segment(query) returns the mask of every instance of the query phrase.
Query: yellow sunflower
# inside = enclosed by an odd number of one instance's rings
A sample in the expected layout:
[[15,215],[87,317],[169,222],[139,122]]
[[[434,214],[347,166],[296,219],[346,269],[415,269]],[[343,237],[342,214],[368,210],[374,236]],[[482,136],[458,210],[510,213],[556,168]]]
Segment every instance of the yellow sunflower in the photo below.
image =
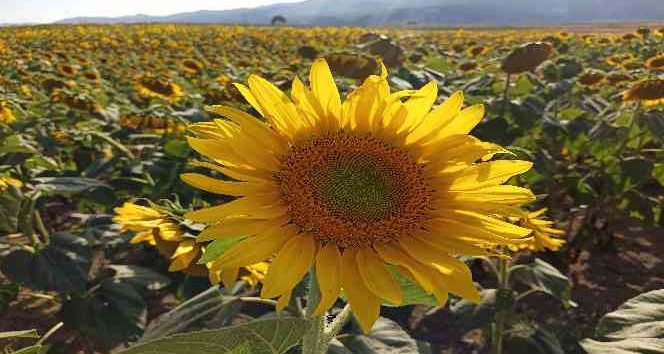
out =
[[13,113],[5,101],[0,101],[0,122],[9,123],[16,121],[16,119]]
[[623,93],[623,101],[627,102],[632,101],[640,101],[646,106],[654,106],[664,104],[664,79],[646,79],[648,80],[643,80],[633,83],[631,87]]
[[139,78],[134,86],[136,91],[143,97],[148,98],[158,98],[171,103],[174,103],[180,100],[184,94],[182,88],[177,84],[166,79],[152,77],[150,76],[143,76]]
[[517,245],[511,245],[510,248],[514,251],[521,249],[526,249],[539,252],[547,250],[556,251],[560,249],[565,244],[564,240],[552,237],[552,235],[563,235],[564,231],[552,228],[554,221],[545,220],[538,218],[541,216],[548,210],[544,208],[531,213],[524,212],[522,218],[514,220],[524,227],[533,230],[533,237],[527,242]]
[[649,58],[646,62],[645,67],[650,70],[664,70],[664,54],[659,54],[659,55]]
[[21,181],[11,177],[4,176],[0,176],[0,192],[2,192],[6,190],[10,185],[19,188],[23,186],[23,184]]
[[181,226],[166,215],[153,208],[126,202],[122,206],[114,209],[116,215],[113,219],[114,222],[121,225],[123,230],[137,232],[130,242],[134,244],[145,242],[155,247],[164,257],[168,257],[170,261],[169,272],[181,271],[194,276],[208,276],[211,283],[216,284],[223,282],[225,286],[229,287],[233,285],[238,277],[248,283],[252,288],[262,281],[267,270],[268,263],[260,262],[239,268],[220,270],[209,270],[213,264],[199,265],[198,261],[204,252],[205,247],[196,242],[193,237],[185,237],[185,233]]
[[231,177],[239,182],[224,181],[196,173],[183,174],[182,179],[193,186],[210,192],[240,197],[231,202],[187,213],[185,218],[210,225],[198,237],[204,239],[221,239],[246,235],[244,239],[214,260],[210,270],[224,270],[252,264],[274,257],[264,281],[261,296],[278,299],[278,311],[286,305],[295,286],[313,266],[322,298],[313,314],[322,315],[336,301],[342,288],[363,330],[368,331],[378,317],[381,301],[402,304],[403,294],[391,271],[397,271],[416,282],[442,304],[446,302],[449,291],[477,303],[480,298],[467,265],[454,256],[487,254],[487,245],[511,245],[521,243],[532,231],[502,220],[506,216],[521,215],[520,205],[536,199],[529,189],[503,184],[513,176],[529,171],[533,163],[516,160],[487,161],[495,154],[506,151],[499,146],[481,141],[467,134],[483,119],[484,106],[476,105],[462,109],[463,94],[457,91],[436,109],[430,110],[438,95],[437,84],[432,81],[419,90],[390,93],[386,68],[382,66],[380,75],[371,75],[342,102],[328,65],[324,59],[317,59],[311,68],[309,88],[295,77],[290,97],[260,76],[250,75],[247,86],[236,84],[247,100],[268,122],[227,106],[213,106],[208,109],[229,119],[191,125],[194,136],[187,139],[192,148],[213,161],[195,163]]

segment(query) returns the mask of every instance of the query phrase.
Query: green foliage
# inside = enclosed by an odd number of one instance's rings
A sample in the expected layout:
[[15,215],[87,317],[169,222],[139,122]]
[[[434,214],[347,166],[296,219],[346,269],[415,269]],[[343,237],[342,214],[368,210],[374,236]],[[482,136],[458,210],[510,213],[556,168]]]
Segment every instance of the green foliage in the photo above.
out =
[[17,249],[2,259],[0,270],[13,281],[37,290],[56,291],[62,293],[81,293],[85,292],[90,264],[91,251],[86,239],[69,234],[58,233],[51,235],[50,243],[46,248],[35,250]]
[[256,320],[248,323],[215,330],[208,330],[176,335],[140,344],[121,352],[123,354],[145,354],[159,352],[168,352],[174,354],[207,354],[212,352],[222,354],[237,354],[241,353],[262,354],[279,354],[284,353],[297,344],[304,334],[310,324],[305,319],[283,318]]
[[629,300],[614,311],[609,313],[602,317],[597,327],[594,339],[585,339],[579,344],[590,354],[652,354],[664,352],[664,290],[655,290],[640,295]]
[[567,306],[577,306],[570,298],[571,283],[568,277],[559,272],[557,269],[550,264],[538,258],[536,258],[532,263],[528,264],[514,266],[510,274],[511,278],[528,286],[533,290],[546,293],[560,300]]

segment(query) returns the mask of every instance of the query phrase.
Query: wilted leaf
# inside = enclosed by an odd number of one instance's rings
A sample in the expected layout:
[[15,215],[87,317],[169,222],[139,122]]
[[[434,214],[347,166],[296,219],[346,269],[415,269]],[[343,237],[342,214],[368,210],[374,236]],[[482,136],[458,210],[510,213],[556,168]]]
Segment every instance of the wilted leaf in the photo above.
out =
[[14,186],[8,186],[4,192],[0,192],[0,234],[8,234],[17,232],[19,215],[21,211],[21,205],[24,199],[23,195],[20,190]]

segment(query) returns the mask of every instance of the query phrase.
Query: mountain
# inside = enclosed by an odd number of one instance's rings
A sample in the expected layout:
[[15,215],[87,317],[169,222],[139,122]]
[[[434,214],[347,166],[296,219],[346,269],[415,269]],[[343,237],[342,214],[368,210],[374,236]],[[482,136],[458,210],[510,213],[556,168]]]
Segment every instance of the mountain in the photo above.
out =
[[207,10],[162,16],[139,15],[119,17],[78,17],[61,20],[56,23],[148,23],[152,22],[197,23],[269,24],[273,17],[279,15],[284,16],[289,24],[315,26],[324,25],[375,26],[412,24],[445,26],[472,25],[505,26],[521,26],[597,22],[648,21],[664,21],[664,7],[661,0],[456,0],[309,0],[297,3],[277,4],[259,7],[216,11]]

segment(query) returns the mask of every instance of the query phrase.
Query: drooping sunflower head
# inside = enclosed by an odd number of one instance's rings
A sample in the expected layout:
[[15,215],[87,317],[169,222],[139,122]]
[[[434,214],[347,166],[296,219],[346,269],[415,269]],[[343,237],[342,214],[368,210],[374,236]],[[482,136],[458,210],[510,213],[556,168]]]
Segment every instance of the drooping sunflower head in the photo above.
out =
[[577,77],[577,83],[583,87],[590,89],[596,89],[601,86],[604,82],[606,77],[606,73],[602,71],[595,69],[586,69],[582,74]]
[[269,82],[255,75],[249,77],[248,86],[237,84],[239,90],[250,104],[263,116],[265,122],[239,110],[224,106],[212,106],[209,110],[227,118],[191,125],[190,146],[211,161],[196,163],[232,178],[237,182],[226,181],[196,173],[182,174],[183,181],[206,191],[239,197],[234,201],[184,214],[186,218],[209,225],[198,238],[202,241],[247,236],[212,262],[211,270],[227,270],[273,258],[262,288],[262,297],[278,298],[279,308],[288,303],[292,290],[309,270],[314,267],[322,297],[315,313],[321,315],[336,301],[342,288],[363,328],[368,331],[378,316],[381,301],[400,305],[403,294],[394,272],[414,281],[441,303],[446,302],[448,291],[473,301],[480,300],[469,270],[456,256],[489,254],[490,246],[519,244],[528,238],[532,230],[504,221],[505,217],[523,214],[519,205],[535,200],[531,190],[504,184],[509,178],[531,169],[531,162],[515,160],[492,160],[495,154],[505,152],[501,147],[481,141],[467,134],[483,119],[484,110],[481,104],[463,108],[463,93],[457,92],[432,110],[432,106],[438,97],[437,84],[432,82],[417,90],[391,93],[384,66],[380,75],[371,75],[342,101],[326,61],[320,58],[314,62],[307,87],[297,77],[293,82],[290,97]]
[[501,68],[506,74],[515,74],[533,70],[552,55],[553,49],[550,44],[543,42],[531,42],[516,48],[503,60]]
[[182,61],[182,67],[185,72],[192,75],[200,73],[204,68],[204,67],[203,63],[199,61],[194,59],[189,58]]
[[623,101],[627,102],[632,101],[640,101],[646,106],[652,106],[664,104],[664,79],[647,79],[635,83],[628,90],[623,93]]
[[515,221],[523,227],[533,230],[533,237],[529,240],[531,241],[516,245],[509,246],[514,251],[524,249],[541,252],[546,250],[557,251],[565,244],[565,241],[559,238],[551,237],[554,235],[559,236],[564,234],[564,231],[553,228],[554,221],[547,220],[540,218],[548,210],[544,208],[533,212],[525,212],[521,218],[515,218]]
[[645,64],[645,67],[650,70],[664,70],[664,54],[659,54],[661,55],[658,55],[648,59]]

